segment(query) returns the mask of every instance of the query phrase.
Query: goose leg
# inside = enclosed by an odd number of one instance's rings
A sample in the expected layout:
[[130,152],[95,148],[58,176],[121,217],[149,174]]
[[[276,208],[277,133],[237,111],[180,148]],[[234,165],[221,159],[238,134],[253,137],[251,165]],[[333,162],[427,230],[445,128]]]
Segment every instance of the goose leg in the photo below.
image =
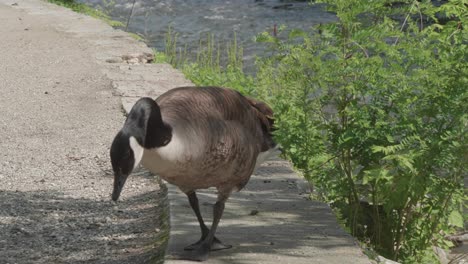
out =
[[[197,248],[206,238],[207,237],[210,230],[209,229],[205,224],[201,214],[199,206],[199,202],[195,192],[194,191],[187,194],[191,208],[192,208],[196,216],[200,226],[201,232],[201,236],[200,240],[190,245],[185,247],[184,250],[193,250]],[[211,245],[211,249],[212,251],[225,249],[231,248],[233,246],[222,244],[220,240],[215,237],[214,237]]]
[[[215,238],[215,233],[223,213],[225,206],[225,201],[227,200],[227,196],[219,195],[218,200],[215,204],[213,208],[213,222],[211,228],[206,236],[192,252],[192,253],[189,257],[190,260],[205,261],[208,257],[211,249]],[[230,248],[231,246],[226,247]]]
[[208,228],[205,224],[200,211],[198,197],[197,199],[196,192],[193,191],[187,194],[189,201],[190,205],[196,216],[200,226],[201,232],[201,236],[200,240],[184,248],[184,250],[193,250],[197,247],[198,247],[201,242],[205,239],[209,232]]

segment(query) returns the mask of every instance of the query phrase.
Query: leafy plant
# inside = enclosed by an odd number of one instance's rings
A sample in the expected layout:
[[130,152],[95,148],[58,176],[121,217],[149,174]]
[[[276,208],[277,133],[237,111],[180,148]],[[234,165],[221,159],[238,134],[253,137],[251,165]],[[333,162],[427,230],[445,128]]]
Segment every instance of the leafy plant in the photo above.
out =
[[[276,52],[275,57],[260,59],[257,80],[257,92],[274,107],[278,126],[277,138],[294,164],[316,187],[324,199],[337,207],[345,218],[352,234],[366,241],[380,253],[391,259],[418,263],[427,256],[427,250],[431,245],[450,246],[443,238],[443,234],[463,225],[461,206],[467,197],[463,192],[463,177],[466,173],[467,155],[467,88],[468,72],[466,51],[467,35],[461,27],[467,23],[464,1],[451,1],[436,8],[430,1],[410,1],[396,7],[389,1],[325,1],[329,9],[337,14],[338,22],[317,27],[311,33],[291,31],[287,42],[265,33],[258,36],[257,41],[270,43]],[[442,24],[438,17],[448,18]]]

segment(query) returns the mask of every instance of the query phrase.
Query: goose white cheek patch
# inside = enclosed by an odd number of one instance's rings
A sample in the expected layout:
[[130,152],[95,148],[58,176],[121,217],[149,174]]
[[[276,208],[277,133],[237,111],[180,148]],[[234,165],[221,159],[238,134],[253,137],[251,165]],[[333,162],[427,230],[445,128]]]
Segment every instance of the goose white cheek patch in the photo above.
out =
[[170,142],[165,146],[158,148],[158,152],[163,158],[171,161],[175,161],[179,158],[185,153],[185,145],[184,143],[179,137],[176,133],[174,133]]
[[143,147],[139,145],[138,141],[133,137],[130,137],[129,141],[130,145],[131,150],[132,149],[134,156],[135,163],[134,164],[134,169],[137,167],[143,157],[144,149]]

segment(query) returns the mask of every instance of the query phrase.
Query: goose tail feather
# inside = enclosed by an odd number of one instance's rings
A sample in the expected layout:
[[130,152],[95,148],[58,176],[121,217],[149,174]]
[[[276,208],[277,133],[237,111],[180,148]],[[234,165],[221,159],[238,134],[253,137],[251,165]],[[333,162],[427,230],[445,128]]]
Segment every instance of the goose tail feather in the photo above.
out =
[[262,148],[261,149],[262,153],[274,149],[276,149],[277,145],[274,141],[273,138],[272,132],[275,130],[274,125],[273,111],[266,103],[256,100],[252,98],[247,98],[250,104],[255,110],[256,115],[261,125],[263,136]]

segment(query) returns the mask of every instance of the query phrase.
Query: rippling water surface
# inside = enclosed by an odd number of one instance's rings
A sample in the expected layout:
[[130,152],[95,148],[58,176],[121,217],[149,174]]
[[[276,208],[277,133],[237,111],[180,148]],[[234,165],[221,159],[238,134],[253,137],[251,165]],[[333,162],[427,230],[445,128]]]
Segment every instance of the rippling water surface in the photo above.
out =
[[[256,35],[264,31],[272,31],[274,25],[285,25],[289,28],[296,28],[307,29],[319,23],[324,23],[336,20],[335,16],[325,11],[322,5],[310,5],[307,1],[275,0],[238,0],[234,1],[212,0],[151,0],[136,0],[135,8],[127,30],[140,34],[147,40],[149,45],[160,50],[164,49],[164,37],[170,25],[174,32],[178,32],[178,47],[186,47],[190,50],[196,50],[199,44],[200,37],[204,38],[208,32],[214,35],[216,40],[222,43],[233,39],[234,32],[236,32],[238,42],[242,43],[244,54],[247,59],[251,58],[254,54],[259,55],[262,51],[261,45],[255,45],[252,39]],[[133,1],[111,0],[82,0],[80,1],[100,6],[109,13],[113,19],[126,23],[132,7]]]

